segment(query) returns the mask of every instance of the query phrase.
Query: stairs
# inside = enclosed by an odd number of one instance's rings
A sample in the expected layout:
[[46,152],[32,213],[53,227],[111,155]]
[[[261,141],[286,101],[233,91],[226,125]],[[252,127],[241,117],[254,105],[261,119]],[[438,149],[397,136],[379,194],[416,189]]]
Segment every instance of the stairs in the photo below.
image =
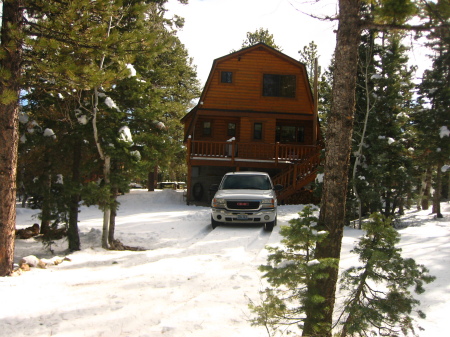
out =
[[317,151],[304,159],[304,160],[289,167],[272,178],[274,184],[281,184],[284,188],[278,193],[277,197],[279,202],[282,202],[289,197],[300,191],[302,187],[306,186],[314,180],[317,174],[320,163],[320,146]]

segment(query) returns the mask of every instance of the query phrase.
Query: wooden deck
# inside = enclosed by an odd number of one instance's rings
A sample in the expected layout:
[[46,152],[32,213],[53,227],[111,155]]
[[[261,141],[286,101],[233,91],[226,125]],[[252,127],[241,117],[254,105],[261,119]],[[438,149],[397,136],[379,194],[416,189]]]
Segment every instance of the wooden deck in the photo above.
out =
[[216,165],[232,166],[237,165],[253,164],[257,167],[277,167],[281,164],[296,164],[301,163],[307,160],[313,155],[320,151],[320,147],[311,145],[295,145],[275,143],[248,143],[232,141],[227,142],[207,141],[193,141],[188,138],[187,147],[187,162],[193,165],[200,164]]

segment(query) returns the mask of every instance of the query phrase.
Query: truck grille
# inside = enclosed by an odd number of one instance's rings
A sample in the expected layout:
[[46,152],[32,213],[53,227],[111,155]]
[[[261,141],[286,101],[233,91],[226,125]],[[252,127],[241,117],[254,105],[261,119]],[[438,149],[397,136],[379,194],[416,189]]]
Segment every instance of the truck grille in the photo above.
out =
[[258,201],[227,201],[227,208],[230,209],[254,210],[259,209],[260,205],[260,202]]

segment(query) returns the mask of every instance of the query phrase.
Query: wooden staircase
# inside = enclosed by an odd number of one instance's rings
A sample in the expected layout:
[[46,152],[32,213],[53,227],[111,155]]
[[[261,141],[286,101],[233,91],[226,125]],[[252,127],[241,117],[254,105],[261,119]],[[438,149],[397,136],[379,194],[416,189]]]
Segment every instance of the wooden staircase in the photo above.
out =
[[274,184],[281,184],[284,188],[279,192],[277,197],[279,202],[282,202],[291,196],[300,191],[302,187],[306,186],[314,180],[317,174],[320,163],[320,146],[317,151],[306,158],[302,162],[295,163],[272,178]]

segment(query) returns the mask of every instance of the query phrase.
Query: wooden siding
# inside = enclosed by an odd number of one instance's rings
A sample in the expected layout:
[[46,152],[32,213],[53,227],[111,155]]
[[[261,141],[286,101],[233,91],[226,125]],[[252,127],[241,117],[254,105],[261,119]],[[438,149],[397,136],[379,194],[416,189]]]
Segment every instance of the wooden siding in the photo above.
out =
[[[193,185],[201,184],[206,191],[212,183],[218,183],[225,172],[233,170],[238,171],[242,169],[270,171],[274,177],[285,185],[285,195],[280,195],[280,201],[303,187],[314,178],[320,161],[320,134],[313,131],[315,115],[313,98],[303,64],[263,44],[258,44],[215,60],[209,77],[197,106],[181,120],[184,124],[188,170],[187,187],[187,201],[210,202],[206,196],[197,199],[193,193]],[[271,97],[263,96],[263,74],[280,75],[295,75],[296,83],[295,97]],[[285,143],[277,138],[277,126],[296,126],[295,131],[284,129]],[[262,139],[254,139],[254,123],[262,123]],[[232,83],[221,83],[221,71],[232,72]],[[204,135],[203,122],[211,122],[211,135]],[[228,133],[228,123],[236,123],[236,132],[234,137]],[[303,127],[303,141],[298,141],[299,131]],[[318,139],[313,138],[318,135]]]
[[[304,71],[304,68],[296,64],[289,62],[282,58],[263,48],[259,48],[240,55],[238,52],[233,58],[227,58],[218,61],[216,67],[212,70],[211,77],[207,86],[206,91],[202,97],[202,108],[207,109],[248,110],[274,112],[282,112],[292,114],[298,113],[307,114],[313,114],[313,104],[311,95]],[[266,97],[262,95],[263,79],[263,74],[296,75],[296,93],[295,98],[275,97]],[[220,76],[222,71],[229,71],[233,72],[233,83],[221,83],[221,78]]]

